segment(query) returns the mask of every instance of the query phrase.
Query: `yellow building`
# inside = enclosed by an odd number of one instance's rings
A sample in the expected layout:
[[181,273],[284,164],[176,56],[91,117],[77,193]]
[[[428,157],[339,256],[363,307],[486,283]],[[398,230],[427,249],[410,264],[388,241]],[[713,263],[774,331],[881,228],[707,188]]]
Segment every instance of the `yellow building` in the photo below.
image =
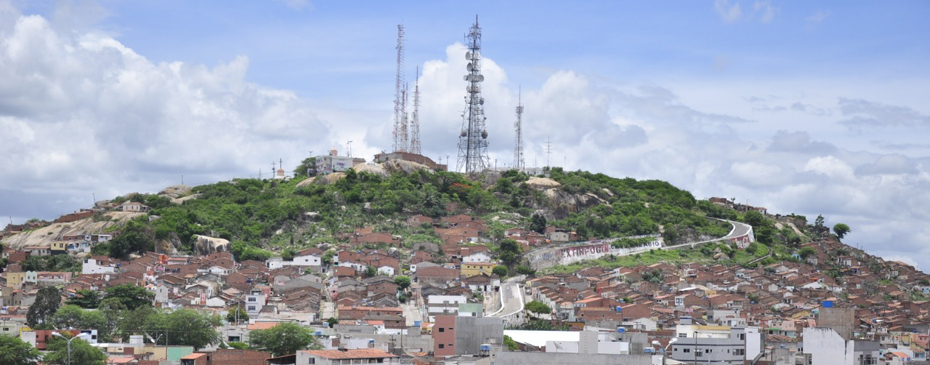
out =
[[21,288],[22,284],[27,273],[25,272],[6,272],[4,274],[7,280],[6,286],[14,288]]
[[67,246],[68,242],[64,241],[55,241],[50,244],[50,249],[52,254],[65,253],[67,252]]
[[493,268],[498,264],[490,263],[463,263],[461,266],[461,275],[466,277],[470,277],[479,275],[484,274],[489,276],[492,275]]

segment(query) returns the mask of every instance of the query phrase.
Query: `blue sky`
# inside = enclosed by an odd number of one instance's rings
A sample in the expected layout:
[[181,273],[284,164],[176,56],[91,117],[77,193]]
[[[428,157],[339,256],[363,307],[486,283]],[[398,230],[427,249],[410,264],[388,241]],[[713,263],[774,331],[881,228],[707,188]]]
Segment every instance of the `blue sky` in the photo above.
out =
[[667,2],[597,1],[346,2],[342,1],[0,1],[0,152],[9,157],[0,164],[0,213],[17,219],[50,218],[90,205],[87,196],[110,197],[134,191],[155,192],[185,176],[185,182],[197,184],[255,175],[281,157],[289,167],[307,155],[352,141],[353,154],[368,157],[389,147],[394,82],[396,26],[401,20],[406,28],[406,76],[411,85],[420,65],[424,153],[436,159],[455,154],[464,83],[463,35],[478,14],[483,31],[490,154],[501,166],[511,163],[513,108],[522,84],[527,164],[543,165],[545,139],[553,139],[552,164],[613,175],[667,180],[701,197],[728,196],[781,213],[825,214],[828,223],[845,222],[854,228],[848,240],[887,258],[929,265],[930,229],[923,223],[930,219],[930,105],[930,40],[930,3],[923,1],[860,2],[712,1]]

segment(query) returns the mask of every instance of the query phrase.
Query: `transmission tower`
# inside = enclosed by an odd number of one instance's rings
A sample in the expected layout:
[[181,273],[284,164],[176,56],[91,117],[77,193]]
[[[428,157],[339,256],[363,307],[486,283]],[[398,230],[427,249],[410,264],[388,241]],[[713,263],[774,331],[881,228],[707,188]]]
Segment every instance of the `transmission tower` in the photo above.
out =
[[466,107],[462,115],[463,119],[463,127],[458,145],[459,149],[457,171],[463,171],[467,173],[479,172],[487,168],[489,159],[487,150],[488,144],[485,123],[486,118],[483,109],[484,99],[481,95],[481,89],[480,84],[485,80],[480,70],[481,29],[478,24],[478,19],[476,15],[476,21],[465,36],[465,42],[468,48],[465,56],[468,61],[467,68],[468,73],[463,77],[468,83],[466,87],[467,93],[465,97]]
[[521,91],[518,91],[518,105],[516,109],[515,134],[515,147],[513,168],[518,171],[523,171],[525,167],[523,151],[522,128],[522,116],[524,109],[522,105]]
[[397,50],[397,66],[395,84],[394,117],[394,128],[393,132],[394,144],[394,151],[406,151],[407,147],[406,106],[406,93],[404,76],[403,72],[404,56],[403,38],[404,34],[404,27],[402,23],[397,26],[398,34],[396,50]]
[[422,154],[419,130],[419,106],[420,98],[418,84],[419,72],[417,67],[415,85],[413,100],[413,106],[414,108],[411,121],[409,125],[410,139],[409,152],[416,154]]

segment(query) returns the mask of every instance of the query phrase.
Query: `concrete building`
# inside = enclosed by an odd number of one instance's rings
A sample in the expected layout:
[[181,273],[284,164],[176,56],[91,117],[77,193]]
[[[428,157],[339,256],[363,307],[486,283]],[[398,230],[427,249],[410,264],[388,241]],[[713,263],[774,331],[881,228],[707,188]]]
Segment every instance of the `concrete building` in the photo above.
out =
[[622,355],[630,354],[630,343],[626,342],[618,341],[611,337],[609,333],[602,333],[591,331],[580,331],[578,341],[546,341],[545,350],[546,353],[562,353],[585,354]]
[[879,343],[875,341],[860,341],[844,339],[837,331],[831,328],[816,327],[814,328],[804,328],[803,333],[803,343],[802,352],[806,358],[804,363],[812,365],[846,365],[877,364],[881,356]]
[[245,305],[245,309],[251,318],[257,316],[267,302],[267,297],[263,291],[259,290],[253,290],[246,296]]
[[364,158],[356,158],[348,156],[338,156],[338,151],[334,148],[330,150],[328,155],[317,156],[316,159],[317,170],[319,174],[329,174],[335,172],[344,172],[357,165],[366,163]]
[[669,358],[681,362],[725,364],[742,364],[747,360],[752,360],[762,353],[763,347],[763,338],[757,327],[751,327],[705,326],[693,324],[690,317],[682,317],[680,323],[676,328],[677,341],[672,346],[669,353]]
[[427,312],[430,317],[441,315],[457,315],[459,310],[459,305],[467,302],[465,296],[459,295],[430,295],[427,299]]
[[482,345],[498,345],[503,343],[503,322],[501,318],[485,317],[469,317],[445,315],[436,316],[436,319],[432,331],[434,342],[433,354],[438,357],[445,357],[459,355],[477,355],[481,354]]

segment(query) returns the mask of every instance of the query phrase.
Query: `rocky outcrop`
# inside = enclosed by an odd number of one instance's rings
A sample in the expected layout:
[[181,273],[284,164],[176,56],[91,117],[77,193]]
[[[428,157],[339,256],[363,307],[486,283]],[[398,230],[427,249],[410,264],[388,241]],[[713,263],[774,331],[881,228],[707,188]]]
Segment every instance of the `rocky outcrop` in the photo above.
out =
[[230,252],[230,242],[225,239],[199,235],[194,235],[194,248],[199,255],[208,255],[217,252]]
[[4,238],[0,242],[3,246],[18,249],[29,246],[48,247],[52,242],[63,240],[65,236],[96,234],[104,233],[110,231],[110,227],[114,225],[121,225],[133,218],[146,213],[122,212],[109,212],[104,215],[105,219],[96,221],[92,218],[87,218],[65,223],[53,223],[47,226],[33,230],[15,234]]
[[529,187],[539,191],[547,198],[545,202],[530,202],[530,207],[535,209],[544,215],[548,220],[557,219],[563,219],[572,213],[584,210],[599,204],[609,205],[609,202],[592,193],[578,194],[574,194],[568,193],[561,189],[561,184],[550,178],[533,177],[524,183]]

